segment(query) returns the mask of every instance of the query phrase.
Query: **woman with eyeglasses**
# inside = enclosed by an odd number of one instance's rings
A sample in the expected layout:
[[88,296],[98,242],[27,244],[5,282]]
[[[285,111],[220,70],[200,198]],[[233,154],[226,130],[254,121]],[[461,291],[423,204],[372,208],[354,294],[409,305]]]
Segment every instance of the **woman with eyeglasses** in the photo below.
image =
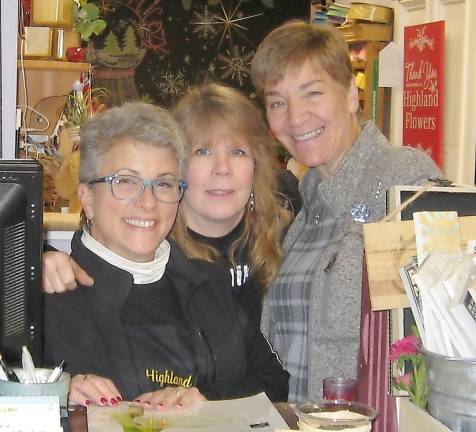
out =
[[142,405],[159,409],[174,406],[187,406],[204,399],[218,399],[250,395],[264,391],[273,400],[286,400],[288,376],[260,332],[241,308],[237,307],[231,292],[223,289],[226,279],[210,262],[188,259],[175,243],[166,239],[175,221],[179,202],[187,185],[182,178],[187,153],[176,123],[167,111],[146,104],[134,103],[111,109],[91,119],[81,130],[80,184],[77,193],[82,206],[83,224],[73,237],[71,257],[94,278],[94,285],[86,287],[80,283],[77,290],[46,296],[46,352],[48,360],[54,363],[65,360],[66,370],[72,374],[69,401],[83,405],[115,405],[123,399],[133,400]]
[[[171,234],[189,257],[217,263],[217,271],[226,271],[229,281],[223,288],[230,290],[247,312],[251,319],[258,324],[261,318],[262,298],[278,270],[282,256],[279,240],[292,215],[283,206],[297,212],[300,208],[300,199],[296,180],[292,174],[283,170],[277,174],[277,163],[275,155],[275,143],[269,135],[263,113],[244,95],[236,89],[216,83],[208,83],[202,86],[191,88],[172,109],[172,113],[179,124],[189,146],[190,155],[185,175],[189,187],[179,207],[178,218]],[[75,287],[75,277],[82,283],[93,283],[74,262],[68,263],[66,254],[58,252],[48,252],[43,259],[45,292],[61,292]],[[284,205],[278,201],[277,196],[284,198]]]

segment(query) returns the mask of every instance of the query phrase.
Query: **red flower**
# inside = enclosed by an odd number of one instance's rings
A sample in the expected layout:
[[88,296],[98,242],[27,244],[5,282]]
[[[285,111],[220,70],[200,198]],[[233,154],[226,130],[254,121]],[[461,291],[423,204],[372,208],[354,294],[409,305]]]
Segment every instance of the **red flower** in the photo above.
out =
[[411,335],[393,343],[391,348],[390,359],[393,362],[397,361],[401,356],[418,354],[420,351],[420,341],[415,335]]
[[412,382],[411,378],[409,374],[405,374],[401,376],[397,376],[395,379],[396,384],[401,387],[410,387],[412,383]]

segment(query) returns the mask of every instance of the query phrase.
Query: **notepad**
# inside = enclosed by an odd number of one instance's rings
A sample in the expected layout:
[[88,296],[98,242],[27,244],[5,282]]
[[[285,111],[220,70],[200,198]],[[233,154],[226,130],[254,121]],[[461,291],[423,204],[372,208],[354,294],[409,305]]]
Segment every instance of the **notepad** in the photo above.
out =
[[60,422],[60,409],[58,396],[0,396],[0,430],[7,432],[63,432]]

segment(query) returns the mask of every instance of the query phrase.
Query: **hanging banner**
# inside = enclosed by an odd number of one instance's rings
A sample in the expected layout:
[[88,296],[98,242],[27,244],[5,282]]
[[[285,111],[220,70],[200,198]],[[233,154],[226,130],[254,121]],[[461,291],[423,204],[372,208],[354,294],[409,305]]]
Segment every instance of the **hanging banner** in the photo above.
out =
[[442,169],[443,165],[443,136],[444,106],[444,21],[437,22],[429,23],[405,27],[404,32],[404,78],[403,101],[403,144],[421,149],[431,156]]

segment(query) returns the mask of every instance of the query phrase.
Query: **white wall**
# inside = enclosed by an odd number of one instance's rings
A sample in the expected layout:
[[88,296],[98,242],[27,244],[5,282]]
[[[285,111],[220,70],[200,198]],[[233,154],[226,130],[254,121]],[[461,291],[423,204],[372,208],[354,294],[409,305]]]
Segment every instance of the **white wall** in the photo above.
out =
[[17,48],[18,3],[18,0],[1,0],[1,55],[2,103],[1,113],[2,117],[1,144],[1,158],[8,159],[14,158],[15,152],[15,134],[16,100],[17,74],[16,68]]
[[[394,38],[399,46],[403,46],[403,30],[405,26],[441,20],[445,20],[445,97],[444,120],[444,170],[447,177],[458,184],[474,184],[475,168],[476,124],[476,32],[471,28],[476,22],[476,0],[394,0],[395,19],[394,28]],[[390,137],[393,144],[402,144],[402,89],[394,89],[392,96],[392,107]]]

